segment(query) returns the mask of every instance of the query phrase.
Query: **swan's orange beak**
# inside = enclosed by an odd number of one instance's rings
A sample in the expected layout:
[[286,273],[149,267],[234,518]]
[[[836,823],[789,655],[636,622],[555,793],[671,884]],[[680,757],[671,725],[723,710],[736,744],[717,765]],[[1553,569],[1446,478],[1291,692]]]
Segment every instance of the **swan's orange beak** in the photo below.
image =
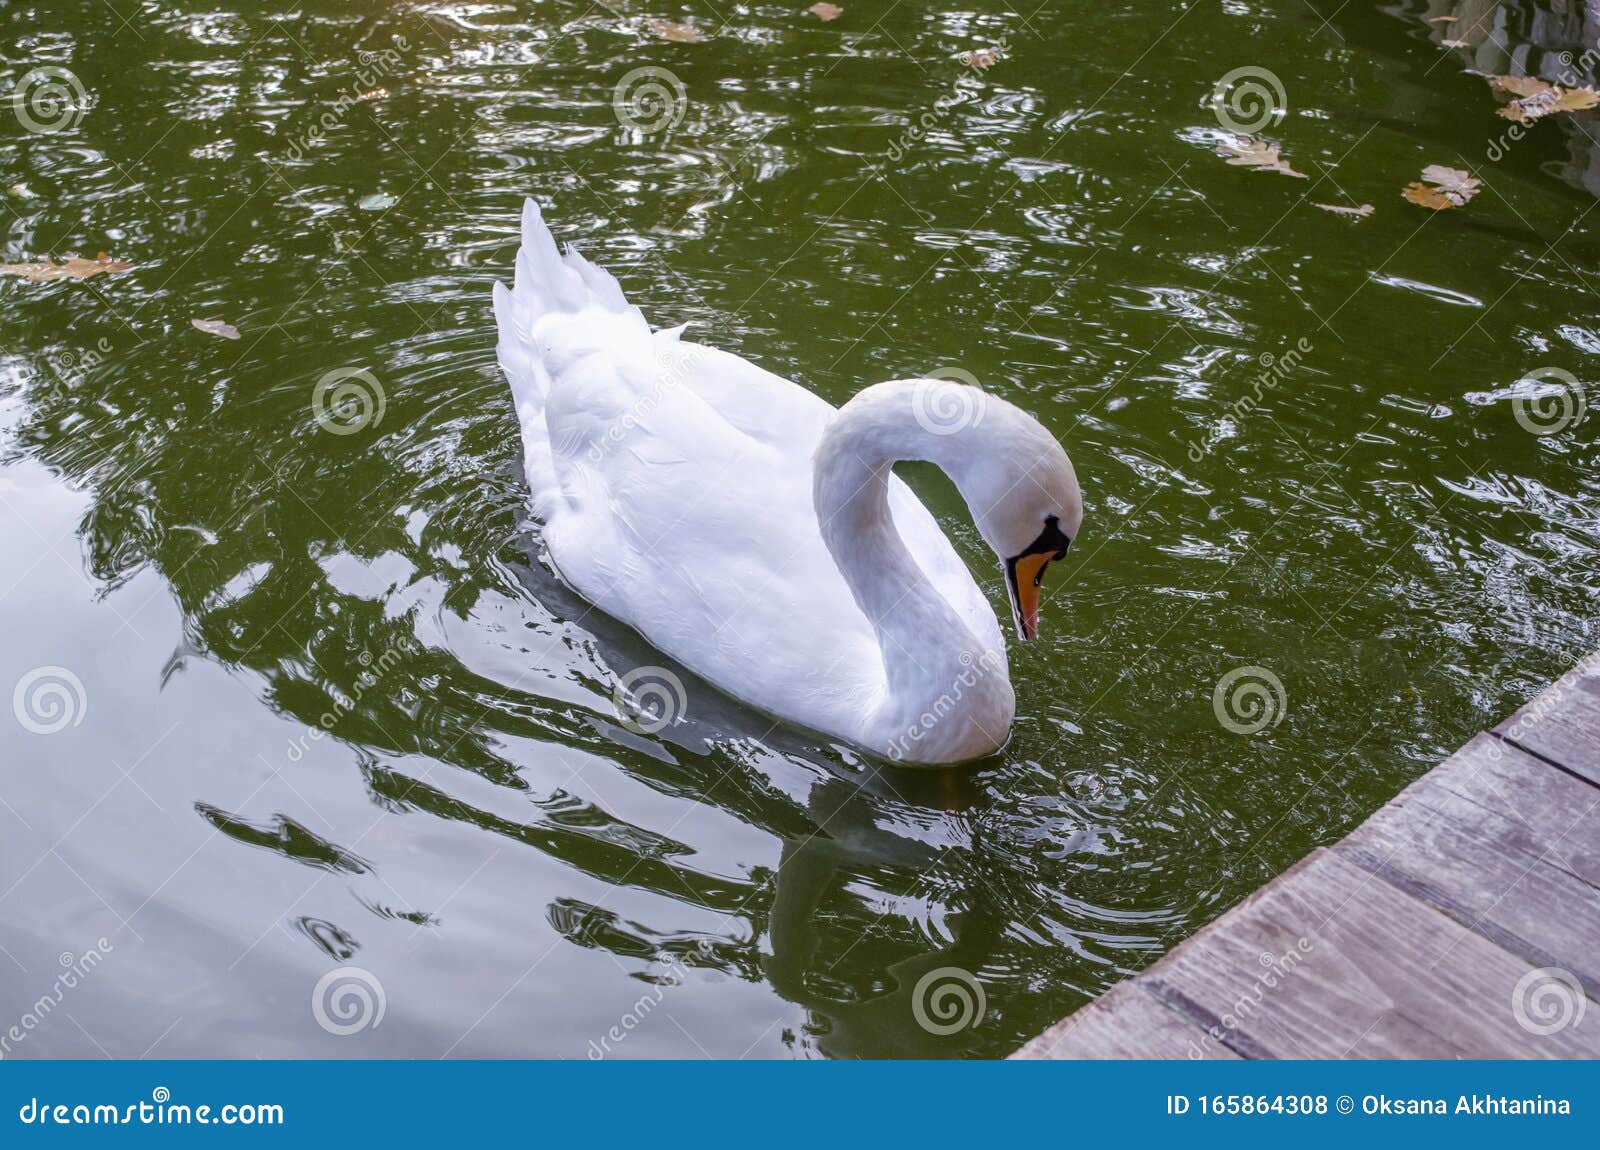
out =
[[1014,609],[1017,631],[1020,639],[1027,641],[1036,637],[1038,628],[1038,613],[1042,582],[1045,572],[1056,555],[1050,551],[1021,555],[1007,564],[1007,584]]

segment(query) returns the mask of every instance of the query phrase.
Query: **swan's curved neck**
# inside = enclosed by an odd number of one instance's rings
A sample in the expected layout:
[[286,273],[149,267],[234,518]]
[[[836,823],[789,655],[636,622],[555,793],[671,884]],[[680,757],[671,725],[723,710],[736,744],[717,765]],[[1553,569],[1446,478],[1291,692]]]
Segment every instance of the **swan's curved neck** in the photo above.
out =
[[935,463],[961,485],[963,465],[950,439],[922,426],[915,417],[914,381],[875,385],[841,410],[822,435],[814,462],[813,499],[823,540],[878,639],[886,677],[886,694],[873,702],[876,741],[894,758],[921,759],[937,744],[946,755],[950,744],[973,755],[986,753],[1003,742],[1014,704],[1003,650],[995,650],[975,634],[915,560],[893,522],[889,493],[893,463],[907,459]]

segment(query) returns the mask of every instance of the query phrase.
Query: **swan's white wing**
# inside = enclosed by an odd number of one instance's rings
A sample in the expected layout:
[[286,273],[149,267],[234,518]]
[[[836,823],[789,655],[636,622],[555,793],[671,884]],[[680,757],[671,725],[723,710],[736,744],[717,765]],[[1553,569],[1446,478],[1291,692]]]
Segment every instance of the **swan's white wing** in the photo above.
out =
[[[733,355],[651,331],[609,275],[571,252],[561,257],[531,202],[525,211],[515,288],[495,287],[500,357],[515,396],[536,512],[546,522],[545,543],[558,569],[591,604],[639,630],[654,645],[735,696],[820,730],[851,737],[851,721],[868,713],[885,680],[877,641],[822,541],[812,504],[812,453],[834,408],[813,394]],[[889,496],[896,525],[923,568],[990,650],[1004,650],[995,616],[934,519],[904,484],[894,479]]]
[[[667,364],[681,363],[682,379],[721,416],[744,433],[781,451],[803,455],[809,484],[811,454],[836,409],[814,393],[731,353],[678,340],[675,329],[655,335]],[[913,556],[974,633],[991,651],[1004,651],[996,615],[936,520],[907,485],[897,477],[890,481],[889,500],[895,523]]]

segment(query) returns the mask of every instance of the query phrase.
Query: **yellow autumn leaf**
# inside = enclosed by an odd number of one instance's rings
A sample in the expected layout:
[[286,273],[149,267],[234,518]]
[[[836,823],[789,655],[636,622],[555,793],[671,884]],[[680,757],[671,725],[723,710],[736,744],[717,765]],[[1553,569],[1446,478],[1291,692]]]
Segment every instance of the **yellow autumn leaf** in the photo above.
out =
[[[1600,104],[1600,94],[1590,87],[1564,89],[1558,86],[1544,85],[1523,94],[1498,110],[1498,114],[1521,124],[1527,124],[1550,114],[1587,110]],[[1506,86],[1502,90],[1517,91],[1526,85],[1515,87]]]
[[1589,87],[1562,90],[1553,103],[1549,111],[1571,112],[1590,109],[1600,103],[1600,93]]
[[1434,164],[1423,168],[1422,179],[1438,186],[1441,191],[1452,196],[1459,196],[1458,203],[1463,203],[1477,194],[1482,182],[1468,172],[1442,165]]
[[32,282],[48,282],[65,279],[86,280],[96,275],[113,273],[129,270],[133,265],[128,262],[110,257],[101,251],[95,259],[89,259],[70,252],[61,263],[56,263],[48,256],[42,262],[10,264],[0,264],[0,274],[16,275]]
[[664,39],[672,42],[687,43],[699,42],[702,38],[698,30],[689,25],[658,19],[651,19],[648,24],[654,32]]
[[1466,171],[1436,164],[1426,166],[1422,173],[1422,182],[1414,181],[1402,190],[1402,195],[1411,202],[1435,211],[1462,206],[1475,196],[1481,187],[1481,181]]
[[1525,97],[1552,90],[1555,86],[1535,77],[1504,75],[1488,77],[1488,82],[1493,90],[1501,92],[1509,92],[1518,97]]
[[1443,210],[1458,206],[1456,202],[1437,189],[1429,187],[1421,182],[1413,181],[1402,190],[1402,195],[1412,203],[1435,210]]
[[1219,145],[1220,153],[1229,157],[1226,162],[1231,165],[1250,167],[1259,171],[1274,171],[1296,178],[1305,178],[1304,174],[1293,169],[1288,163],[1281,159],[1279,145],[1241,136],[1234,142],[1226,142]]
[[233,325],[221,320],[204,320],[192,318],[191,325],[199,331],[228,339],[237,340],[241,337],[238,329]]
[[1356,206],[1338,205],[1322,203],[1313,203],[1314,207],[1336,214],[1359,218],[1364,218],[1373,214],[1375,206],[1366,203]]

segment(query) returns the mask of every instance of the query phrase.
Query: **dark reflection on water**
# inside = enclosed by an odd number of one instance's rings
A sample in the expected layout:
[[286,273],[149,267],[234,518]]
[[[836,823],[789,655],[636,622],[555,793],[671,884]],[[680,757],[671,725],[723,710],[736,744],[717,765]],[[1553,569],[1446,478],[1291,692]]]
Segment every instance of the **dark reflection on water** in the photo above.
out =
[[[87,90],[82,121],[60,133],[9,132],[1,144],[7,260],[107,249],[136,270],[76,285],[3,281],[2,687],[41,667],[68,668],[84,687],[80,721],[52,735],[6,729],[0,824],[0,1009],[16,1015],[48,988],[58,954],[113,946],[71,1007],[7,1055],[996,1056],[1170,946],[1314,846],[1335,838],[1476,728],[1503,714],[1592,645],[1597,524],[1593,421],[1539,438],[1513,419],[1516,380],[1545,365],[1595,378],[1592,199],[1570,141],[1593,119],[1542,125],[1496,161],[1483,158],[1505,123],[1419,6],[1346,5],[1323,28],[1305,5],[1197,4],[1188,15],[1124,7],[1023,14],[897,7],[822,21],[778,5],[703,15],[560,4],[303,6],[281,12],[143,9],[119,30],[99,1],[12,7],[8,87],[34,66],[68,66]],[[662,657],[563,589],[539,561],[507,391],[494,363],[488,284],[511,270],[520,197],[529,194],[662,325],[676,323],[841,401],[866,382],[954,366],[1037,412],[1069,445],[1089,492],[1088,530],[1048,608],[1045,641],[1013,656],[1022,714],[1007,753],[968,771],[903,772],[781,728],[693,679],[681,722],[645,733],[613,704],[620,677]],[[1270,66],[1289,93],[1289,115],[1269,131],[1310,180],[1243,172],[1214,157],[1210,88],[1234,62]],[[1224,729],[1211,699],[1226,672],[1267,667],[1286,688],[1282,720],[1251,736]],[[618,123],[614,90],[637,67],[670,69],[687,95],[678,122],[653,133]],[[383,1021],[343,1037],[312,1008],[323,981],[347,966],[382,986]],[[1396,192],[1433,162],[1474,168],[1487,187],[1470,209],[1426,219]],[[993,566],[942,476],[906,469],[979,573]],[[929,1005],[938,985],[984,1000],[979,1026],[950,1028]],[[663,15],[700,25],[702,43],[663,43],[645,21]],[[1531,8],[1502,5],[1505,25],[1559,51]],[[1378,209],[1354,224],[1309,206],[1346,197]],[[195,317],[237,324],[237,343],[194,331]],[[993,68],[964,66],[965,52],[1006,44]]]

